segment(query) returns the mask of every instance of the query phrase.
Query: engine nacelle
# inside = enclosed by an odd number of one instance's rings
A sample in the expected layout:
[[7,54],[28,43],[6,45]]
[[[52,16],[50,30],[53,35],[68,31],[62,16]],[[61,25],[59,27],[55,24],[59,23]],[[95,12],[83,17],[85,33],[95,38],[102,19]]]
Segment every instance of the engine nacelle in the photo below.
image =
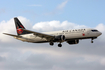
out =
[[79,42],[79,40],[71,40],[66,42],[69,44],[78,44]]
[[63,35],[58,35],[60,36],[55,36],[55,41],[60,42],[64,42],[65,40],[65,36]]

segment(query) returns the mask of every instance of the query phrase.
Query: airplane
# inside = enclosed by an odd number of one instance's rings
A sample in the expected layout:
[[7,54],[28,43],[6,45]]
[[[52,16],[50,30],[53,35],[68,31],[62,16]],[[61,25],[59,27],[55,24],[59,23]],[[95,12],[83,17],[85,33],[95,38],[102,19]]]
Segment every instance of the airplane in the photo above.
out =
[[55,42],[56,42],[60,43],[58,45],[58,47],[62,47],[62,44],[61,43],[66,41],[67,43],[71,45],[74,44],[78,44],[79,42],[79,40],[84,39],[91,39],[91,43],[93,43],[94,38],[95,39],[102,34],[102,33],[97,30],[98,29],[93,29],[89,28],[79,29],[65,30],[60,31],[46,32],[42,32],[42,33],[34,31],[28,30],[24,27],[17,17],[15,17],[14,20],[17,32],[17,35],[10,34],[6,33],[2,33],[6,35],[13,36],[15,38],[24,42],[39,43],[44,43],[49,42],[49,45],[53,46]]

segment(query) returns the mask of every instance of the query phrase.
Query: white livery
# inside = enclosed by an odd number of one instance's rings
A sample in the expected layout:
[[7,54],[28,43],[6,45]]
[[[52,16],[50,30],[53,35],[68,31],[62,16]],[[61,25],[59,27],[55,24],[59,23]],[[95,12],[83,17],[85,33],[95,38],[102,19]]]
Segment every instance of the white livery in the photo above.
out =
[[54,45],[54,42],[59,42],[58,47],[62,47],[62,44],[61,43],[66,41],[68,44],[78,44],[80,39],[91,39],[91,43],[93,43],[93,39],[95,39],[102,34],[102,33],[95,29],[87,29],[83,28],[85,29],[80,29],[66,30],[61,31],[47,32],[40,33],[38,32],[32,31],[25,29],[25,28],[18,19],[19,18],[14,18],[15,23],[17,32],[17,35],[16,35],[5,33],[4,34],[12,36],[17,39],[25,42],[38,43],[42,43],[49,42],[50,45]]

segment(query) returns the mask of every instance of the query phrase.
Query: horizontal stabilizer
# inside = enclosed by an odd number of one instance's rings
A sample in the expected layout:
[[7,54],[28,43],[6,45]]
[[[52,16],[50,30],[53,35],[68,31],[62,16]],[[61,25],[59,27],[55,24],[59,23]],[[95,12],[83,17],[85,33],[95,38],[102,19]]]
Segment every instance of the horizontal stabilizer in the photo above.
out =
[[21,36],[11,34],[5,33],[3,33],[3,34],[15,37],[19,37]]

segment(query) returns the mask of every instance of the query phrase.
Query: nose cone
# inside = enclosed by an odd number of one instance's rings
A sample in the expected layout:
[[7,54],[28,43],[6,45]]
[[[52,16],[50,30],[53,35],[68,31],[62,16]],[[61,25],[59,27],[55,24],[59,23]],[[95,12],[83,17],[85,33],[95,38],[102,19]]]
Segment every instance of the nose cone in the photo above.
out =
[[103,33],[99,32],[99,36]]

